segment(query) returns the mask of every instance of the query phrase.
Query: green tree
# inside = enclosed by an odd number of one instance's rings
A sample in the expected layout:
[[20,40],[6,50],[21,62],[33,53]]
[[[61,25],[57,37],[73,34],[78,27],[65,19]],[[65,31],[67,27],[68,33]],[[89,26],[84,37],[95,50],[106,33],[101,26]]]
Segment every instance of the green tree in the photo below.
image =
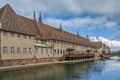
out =
[[105,54],[105,50],[102,50],[102,54]]
[[120,54],[120,50],[116,52],[118,53],[116,54]]

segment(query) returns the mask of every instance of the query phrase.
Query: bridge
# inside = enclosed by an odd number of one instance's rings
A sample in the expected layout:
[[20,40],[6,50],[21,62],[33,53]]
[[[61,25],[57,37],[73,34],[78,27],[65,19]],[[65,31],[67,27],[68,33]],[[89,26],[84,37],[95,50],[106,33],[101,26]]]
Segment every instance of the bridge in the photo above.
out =
[[109,57],[116,56],[120,56],[120,54],[112,53],[108,53],[104,54],[100,54],[100,57],[104,59],[111,58]]

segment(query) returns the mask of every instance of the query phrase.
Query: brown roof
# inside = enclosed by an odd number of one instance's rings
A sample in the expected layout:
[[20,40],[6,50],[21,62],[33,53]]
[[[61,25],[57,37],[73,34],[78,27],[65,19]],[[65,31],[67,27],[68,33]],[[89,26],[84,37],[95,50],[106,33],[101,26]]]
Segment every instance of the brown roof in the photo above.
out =
[[36,25],[36,21],[31,19],[25,18],[27,17],[21,16],[19,15],[20,18],[24,23],[27,27],[28,30],[34,34],[38,35],[39,33],[37,29],[35,23]]
[[0,9],[0,21],[2,16],[2,15],[5,7],[1,8]]
[[36,20],[29,19],[22,16],[20,16],[22,20],[22,21],[26,23],[26,25],[30,26],[28,27],[31,32],[39,36],[39,39],[53,39],[65,41],[70,42],[76,43],[88,46],[93,46],[91,42],[86,38],[80,36],[67,32],[60,29],[55,28],[49,25],[45,24],[41,22],[37,22]]
[[14,32],[26,34],[33,35],[35,35],[29,31],[28,26],[29,25],[25,25],[27,24],[22,20],[20,16],[16,14],[12,8],[11,8],[9,4],[7,4],[2,8],[0,10],[0,16],[1,30],[5,30]]
[[7,30],[17,32],[26,34],[30,34],[34,35],[34,34],[38,35],[40,39],[53,39],[60,40],[64,41],[71,42],[84,45],[87,46],[93,46],[93,45],[89,40],[89,39],[73,34],[60,29],[58,29],[48,25],[41,22],[37,22],[34,18],[33,20],[31,19],[26,18],[22,16],[16,14],[12,8],[11,8],[9,4],[6,5],[2,8],[0,10],[0,23],[2,23],[2,28],[0,29]]
[[55,39],[65,41],[72,42],[84,45],[89,46],[93,46],[91,42],[90,43],[89,39],[76,35],[62,30],[61,32],[61,29],[58,29],[53,27],[46,24],[44,24],[41,22],[39,22],[39,24],[38,28],[39,26],[43,35],[43,39]]

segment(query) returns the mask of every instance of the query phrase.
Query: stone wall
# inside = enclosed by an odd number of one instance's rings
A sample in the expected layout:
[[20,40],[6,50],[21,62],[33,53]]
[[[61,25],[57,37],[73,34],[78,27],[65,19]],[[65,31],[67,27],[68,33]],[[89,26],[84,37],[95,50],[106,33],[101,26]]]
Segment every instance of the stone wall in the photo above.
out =
[[9,66],[23,65],[30,64],[38,63],[51,62],[58,61],[60,59],[58,58],[35,58],[37,59],[33,58],[28,58],[30,59],[16,59],[4,60],[0,60],[0,67]]
[[[33,56],[34,52],[34,37],[32,36],[26,35],[15,33],[3,31],[0,32],[1,36],[1,58],[2,60],[17,59],[23,59],[32,58],[34,55]],[[7,53],[3,53],[3,47],[7,47]],[[11,47],[14,47],[14,53],[11,53]],[[18,54],[17,52],[17,48],[20,47],[20,53]],[[26,48],[27,52],[25,53],[23,53],[23,48]],[[31,53],[28,52],[28,49],[31,48]]]

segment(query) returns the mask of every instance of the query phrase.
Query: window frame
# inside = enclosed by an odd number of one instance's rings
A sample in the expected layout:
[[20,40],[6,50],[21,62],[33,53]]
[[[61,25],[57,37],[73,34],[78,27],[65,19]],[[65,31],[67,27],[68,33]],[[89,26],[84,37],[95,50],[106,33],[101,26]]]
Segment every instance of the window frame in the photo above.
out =
[[27,54],[27,48],[23,48],[23,54]]
[[21,52],[20,47],[17,47],[17,54],[20,54]]
[[28,48],[28,53],[31,54],[32,52],[32,48]]
[[7,46],[4,46],[3,49],[3,54],[8,54],[8,50]]
[[49,52],[47,47],[46,50],[46,54],[50,53]]
[[43,54],[43,48],[41,48],[41,54]]
[[15,53],[14,49],[15,51],[14,47],[11,47],[11,54],[14,54]]

